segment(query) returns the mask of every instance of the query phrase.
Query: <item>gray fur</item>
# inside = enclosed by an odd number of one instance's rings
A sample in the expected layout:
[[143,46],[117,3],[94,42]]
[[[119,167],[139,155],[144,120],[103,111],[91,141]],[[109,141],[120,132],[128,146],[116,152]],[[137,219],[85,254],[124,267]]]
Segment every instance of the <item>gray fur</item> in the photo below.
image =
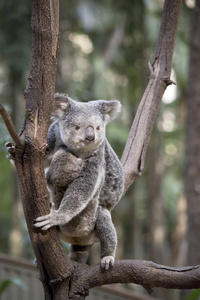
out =
[[114,260],[117,242],[117,236],[115,228],[112,221],[110,212],[120,199],[123,191],[123,171],[119,160],[105,137],[105,132],[106,124],[116,117],[119,111],[121,106],[118,101],[112,101],[98,100],[85,103],[77,102],[61,94],[56,94],[54,103],[53,116],[55,120],[49,129],[47,139],[48,147],[45,159],[46,175],[48,186],[51,192],[51,200],[52,204],[50,214],[37,218],[35,226],[46,230],[53,226],[58,226],[61,239],[72,244],[71,251],[71,258],[81,262],[86,260],[90,246],[96,241],[100,241],[101,245],[101,266],[106,269],[114,264]]

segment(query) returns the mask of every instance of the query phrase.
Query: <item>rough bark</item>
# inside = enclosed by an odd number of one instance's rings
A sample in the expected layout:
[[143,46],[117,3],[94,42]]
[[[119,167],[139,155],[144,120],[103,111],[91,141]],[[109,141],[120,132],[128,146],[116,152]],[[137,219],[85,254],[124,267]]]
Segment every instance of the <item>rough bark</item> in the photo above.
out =
[[[54,92],[56,68],[56,56],[58,40],[58,0],[32,0],[32,20],[33,38],[31,64],[31,68],[28,85],[25,93],[26,101],[26,108],[24,124],[20,137],[18,137],[2,105],[0,105],[0,111],[16,144],[16,166],[19,178],[24,211],[28,228],[40,271],[45,293],[45,299],[49,300],[78,299],[84,299],[90,288],[105,284],[131,282],[142,285],[149,291],[154,287],[161,286],[167,288],[200,288],[199,266],[182,268],[177,269],[155,264],[151,262],[139,261],[116,261],[115,265],[111,270],[102,272],[99,265],[89,267],[88,265],[74,263],[66,256],[55,229],[53,228],[44,233],[33,227],[34,219],[49,212],[49,201],[43,167],[43,158],[46,138]],[[170,79],[171,63],[181,1],[166,0],[158,42],[153,63],[150,67],[151,72],[149,82],[135,118],[122,160],[124,167],[126,184],[125,191],[142,170],[148,142],[160,100],[167,85],[171,83]]]
[[186,129],[186,154],[185,177],[185,186],[187,202],[188,216],[188,262],[194,264],[200,262],[200,254],[199,250],[200,244],[198,237],[197,239],[200,229],[200,189],[200,145],[199,141],[200,125],[200,120],[199,116],[200,110],[200,87],[199,83],[200,79],[200,1],[196,1],[196,6],[193,13],[190,46],[189,69],[188,85],[186,106],[187,110]]

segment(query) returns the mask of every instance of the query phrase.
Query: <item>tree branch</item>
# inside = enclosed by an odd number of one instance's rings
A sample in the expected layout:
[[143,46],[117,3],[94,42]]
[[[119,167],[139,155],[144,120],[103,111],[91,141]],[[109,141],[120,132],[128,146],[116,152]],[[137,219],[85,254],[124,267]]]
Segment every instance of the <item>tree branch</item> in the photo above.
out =
[[191,266],[179,268],[175,268],[157,264],[150,261],[136,260],[122,260],[120,261],[116,261],[114,266],[111,270],[107,271],[102,271],[99,265],[88,266],[86,265],[77,265],[77,268],[75,269],[74,278],[72,277],[70,293],[70,297],[73,299],[79,299],[78,294],[82,297],[84,292],[86,297],[88,294],[88,290],[95,287],[100,286],[107,284],[118,283],[131,283],[138,284],[142,286],[150,293],[152,292],[152,288],[157,287],[161,287],[171,289],[187,289],[200,288],[200,265],[195,266]]
[[158,110],[163,94],[167,86],[173,82],[170,79],[172,60],[173,53],[177,28],[181,5],[182,1],[180,0],[175,1],[171,0],[165,0],[160,30],[155,53],[153,63],[149,64],[150,74],[149,81],[135,116],[132,126],[121,160],[123,167],[125,178],[125,183],[124,194],[132,183],[141,175],[141,171],[143,170],[147,147]]
[[24,142],[18,135],[11,119],[5,108],[1,102],[0,104],[0,113],[9,132],[11,137],[15,143],[17,147],[17,148],[22,149],[24,148]]

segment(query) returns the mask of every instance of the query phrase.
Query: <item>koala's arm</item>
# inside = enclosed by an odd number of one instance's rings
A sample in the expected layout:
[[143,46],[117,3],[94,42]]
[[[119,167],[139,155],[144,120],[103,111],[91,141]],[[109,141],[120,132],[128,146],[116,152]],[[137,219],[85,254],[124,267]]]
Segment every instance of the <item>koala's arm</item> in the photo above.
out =
[[123,192],[124,186],[124,176],[122,167],[120,162],[116,154],[107,140],[106,139],[105,146],[105,154],[106,168],[106,172],[104,184],[101,190],[99,201],[101,206],[102,206],[110,210],[118,203],[121,198]]
[[56,211],[54,204],[52,206],[49,214],[45,216],[39,217],[34,221],[36,221],[35,226],[40,227],[44,230],[46,230],[53,226],[60,225],[64,225],[68,223],[71,219],[79,214],[95,196],[99,189],[101,185],[103,175],[101,171],[102,164],[100,156],[98,152],[100,149],[97,150],[92,156],[86,159],[83,164],[83,167],[79,175],[68,187],[64,195],[60,205]]

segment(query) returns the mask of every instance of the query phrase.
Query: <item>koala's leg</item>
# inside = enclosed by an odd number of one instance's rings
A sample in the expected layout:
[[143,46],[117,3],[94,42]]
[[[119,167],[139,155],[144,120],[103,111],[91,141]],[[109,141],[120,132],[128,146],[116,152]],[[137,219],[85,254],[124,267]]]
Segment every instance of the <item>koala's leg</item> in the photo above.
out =
[[71,259],[80,263],[86,263],[89,255],[90,249],[92,245],[81,246],[79,245],[71,245],[70,250],[69,256],[70,258]]
[[97,215],[96,226],[95,228],[96,234],[100,241],[101,247],[101,267],[104,269],[109,269],[109,267],[114,265],[114,260],[117,243],[117,234],[114,226],[112,221],[110,211],[104,208],[99,206],[98,208]]

